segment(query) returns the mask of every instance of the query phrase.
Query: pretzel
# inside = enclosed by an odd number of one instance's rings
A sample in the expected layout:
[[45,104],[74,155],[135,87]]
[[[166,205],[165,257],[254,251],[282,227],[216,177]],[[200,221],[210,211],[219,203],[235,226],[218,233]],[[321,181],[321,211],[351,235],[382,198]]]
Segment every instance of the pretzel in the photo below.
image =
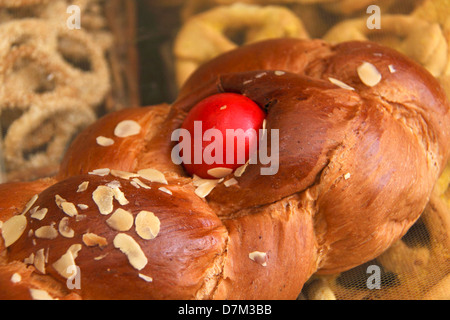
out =
[[407,55],[421,64],[436,77],[442,74],[448,63],[448,46],[445,38],[439,25],[435,23],[431,23],[411,16],[403,15],[383,15],[383,25],[381,29],[369,29],[366,24],[367,20],[363,18],[345,20],[334,27],[323,37],[324,40],[335,43],[353,40],[372,40],[389,46]]
[[[96,117],[91,108],[82,102],[71,98],[66,98],[61,96],[57,98],[33,101],[30,106],[26,100],[16,101],[11,105],[7,106],[3,105],[2,110],[10,108],[17,108],[22,109],[22,115],[9,126],[8,130],[3,142],[3,150],[7,168],[10,170],[45,167],[48,163],[58,163],[73,135],[83,128],[95,121]],[[36,152],[31,151],[44,147],[46,147],[44,151]]]
[[47,3],[50,0],[0,0],[0,7],[6,7],[10,8],[26,6],[33,5],[39,5]]
[[[74,141],[62,161],[60,172],[50,180],[0,186],[0,214],[3,241],[0,254],[5,256],[2,275],[11,279],[7,291],[0,291],[0,297],[79,299],[295,299],[308,279],[315,273],[325,274],[342,272],[374,259],[403,236],[423,212],[436,182],[449,158],[449,103],[434,77],[421,66],[393,50],[373,43],[351,42],[332,46],[322,41],[291,39],[263,40],[226,53],[201,66],[184,85],[175,103],[124,110],[107,115],[81,133]],[[244,95],[266,111],[267,138],[272,138],[272,129],[279,129],[279,171],[273,175],[260,175],[263,163],[248,163],[246,167],[219,180],[208,194],[199,192],[205,182],[190,176],[171,159],[172,135],[197,103],[212,95],[224,92]],[[19,281],[25,264],[33,271],[24,282]],[[57,281],[58,285],[48,289],[46,283]],[[224,184],[232,178],[236,180],[235,185]],[[396,73],[391,72],[389,66],[396,64]]]
[[242,43],[249,43],[269,38],[286,37],[307,38],[309,37],[301,21],[289,9],[277,6],[260,6],[237,3],[229,6],[223,6],[217,7],[192,17],[182,26],[177,35],[174,46],[175,65],[178,86],[181,86],[191,73],[201,64],[222,53],[233,49],[239,46],[239,42],[228,36],[228,32],[235,33],[246,31]]

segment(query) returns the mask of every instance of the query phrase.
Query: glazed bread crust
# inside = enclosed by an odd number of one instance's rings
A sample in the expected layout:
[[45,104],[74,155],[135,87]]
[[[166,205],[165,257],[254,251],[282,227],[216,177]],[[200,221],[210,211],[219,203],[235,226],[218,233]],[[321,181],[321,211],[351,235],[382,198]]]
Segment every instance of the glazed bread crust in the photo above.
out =
[[[317,40],[277,39],[248,45],[225,54],[203,65],[188,80],[174,103],[121,111],[104,117],[87,129],[75,140],[62,163],[59,175],[46,183],[14,184],[6,187],[18,193],[13,199],[1,199],[0,221],[20,214],[34,193],[39,195],[31,207],[47,208],[49,213],[40,221],[26,215],[28,222],[22,236],[6,249],[2,248],[5,268],[23,268],[23,261],[39,251],[45,255],[44,271],[41,264],[34,263],[33,275],[63,284],[58,293],[52,292],[53,298],[114,299],[295,299],[310,276],[315,272],[332,273],[344,271],[375,258],[401,237],[418,218],[427,204],[433,187],[448,160],[450,147],[450,114],[448,101],[437,81],[419,65],[393,50],[368,42],[351,42],[333,46]],[[234,177],[238,183],[228,187],[220,182],[204,200],[196,194],[195,181],[170,159],[175,142],[170,139],[194,104],[213,93],[234,92],[248,96],[267,112],[266,125],[269,142],[273,129],[279,130],[279,169],[274,175],[260,175],[264,163],[249,164],[242,176]],[[80,269],[81,289],[67,290],[56,262],[67,253]],[[151,212],[159,222],[160,228],[153,239],[143,239],[137,218],[142,211]],[[121,191],[112,198],[113,209],[104,215],[94,196],[99,187]],[[131,137],[114,138],[114,130],[123,120],[134,120],[141,130]],[[126,211],[133,222],[127,230],[111,226],[111,217],[118,208]],[[165,176],[166,182],[144,180],[138,172],[148,168],[157,169]],[[63,232],[50,239],[42,239],[36,231],[49,226],[57,229],[63,219]],[[77,214],[70,216],[61,206],[61,199],[78,207]],[[105,147],[98,144],[99,136],[113,138],[114,144]],[[371,65],[369,75],[360,70],[362,64]],[[371,81],[374,75],[379,78],[374,85]],[[71,229],[73,237],[63,236]],[[125,247],[124,238],[133,244]],[[269,143],[269,153],[276,148]],[[130,173],[120,175],[111,170]]]

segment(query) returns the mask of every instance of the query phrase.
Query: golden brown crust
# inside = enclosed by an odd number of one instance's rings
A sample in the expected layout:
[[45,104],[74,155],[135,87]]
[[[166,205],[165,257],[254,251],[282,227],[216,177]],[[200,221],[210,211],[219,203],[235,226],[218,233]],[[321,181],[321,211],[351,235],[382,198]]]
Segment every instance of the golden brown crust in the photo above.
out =
[[[249,45],[224,55],[199,68],[182,89],[179,98],[172,106],[164,105],[128,110],[108,115],[90,127],[75,140],[62,163],[61,171],[56,180],[38,190],[39,194],[26,216],[26,226],[21,237],[8,247],[7,261],[29,261],[33,253],[35,274],[42,273],[64,286],[64,268],[73,264],[80,267],[81,289],[72,291],[85,299],[295,299],[307,279],[316,271],[324,273],[343,271],[373,259],[403,235],[418,218],[428,201],[431,191],[449,156],[450,117],[448,100],[436,80],[423,68],[395,51],[367,42],[353,42],[332,46],[320,41],[281,39]],[[267,111],[267,129],[279,129],[279,171],[273,175],[261,175],[260,169],[268,166],[260,163],[249,165],[236,184],[228,187],[221,182],[204,200],[195,193],[195,182],[170,160],[171,132],[180,126],[186,114],[197,101],[217,92],[236,92],[246,95]],[[147,168],[158,169],[166,181],[145,180]],[[41,221],[34,215],[39,208],[48,209]],[[25,207],[27,200],[16,200]],[[129,172],[119,174],[111,169]]]

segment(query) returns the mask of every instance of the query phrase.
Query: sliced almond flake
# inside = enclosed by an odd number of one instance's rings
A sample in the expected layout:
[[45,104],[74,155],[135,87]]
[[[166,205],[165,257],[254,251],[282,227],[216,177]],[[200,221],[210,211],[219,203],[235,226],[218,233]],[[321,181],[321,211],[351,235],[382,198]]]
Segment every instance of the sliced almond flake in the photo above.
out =
[[265,267],[267,266],[267,254],[264,252],[263,252],[256,251],[249,254],[249,258],[253,261],[254,261],[260,264]]
[[337,79],[330,77],[329,76],[329,81],[334,84],[343,89],[354,91],[355,89],[352,87]]
[[101,177],[106,176],[110,174],[110,169],[108,168],[100,168],[102,169],[98,169],[91,171],[93,172],[89,172],[90,175],[103,176]]
[[136,121],[132,120],[126,120],[121,122],[116,126],[116,127],[114,131],[114,135],[118,137],[123,138],[133,136],[139,134],[141,131],[141,127]]
[[34,232],[31,228],[28,233],[28,237],[32,237],[34,234]]
[[129,212],[120,208],[116,210],[106,222],[108,226],[117,231],[121,231],[122,232],[127,231],[131,229],[133,225],[134,219],[133,215]]
[[258,79],[263,77],[264,76],[268,74],[265,72],[263,72],[258,74],[254,77]]
[[47,208],[44,208],[40,209],[31,214],[30,217],[37,220],[42,221],[45,217],[48,212],[48,210]]
[[73,238],[75,234],[74,230],[69,227],[69,218],[67,217],[63,217],[65,218],[62,218],[58,226],[58,230],[61,235],[62,236],[66,238]]
[[164,187],[161,187],[157,189],[159,190],[170,195],[172,195],[172,191],[171,191],[168,189]]
[[69,272],[68,268],[72,266],[76,266],[75,261],[78,256],[79,251],[83,248],[81,244],[74,244],[69,248],[65,254],[60,257],[56,262],[52,264],[52,267],[63,277],[67,279],[74,276],[73,272]]
[[139,189],[141,188],[139,184],[135,181],[131,181],[130,184],[136,188]]
[[253,80],[247,80],[243,82],[243,85],[245,85],[249,84],[253,82]]
[[114,246],[127,256],[129,262],[134,268],[138,270],[142,270],[147,264],[148,260],[138,243],[129,235],[123,233],[119,233],[113,240]]
[[349,173],[348,173],[344,175],[344,179],[347,180],[351,178],[351,174]]
[[92,197],[102,215],[109,215],[113,210],[113,203],[114,193],[113,189],[110,188],[106,186],[98,186],[96,190],[93,193]]
[[82,210],[86,210],[90,207],[87,205],[83,204],[79,204],[76,206]]
[[108,253],[101,255],[94,258],[95,261],[99,261],[105,258],[108,254]]
[[111,188],[112,189],[119,188],[121,187],[121,183],[118,181],[116,180],[114,180],[109,182],[105,185]]
[[23,263],[29,265],[33,265],[34,263],[35,256],[34,253],[31,253],[30,256],[24,259]]
[[58,195],[55,195],[55,202],[57,206],[61,209],[62,209],[61,203],[62,204],[63,202],[67,202],[66,199],[65,199]]
[[102,136],[100,136],[96,138],[96,140],[97,144],[101,146],[106,147],[114,145],[115,141],[113,139]]
[[213,189],[217,186],[218,182],[219,181],[208,181],[198,186],[195,191],[195,194],[201,198],[204,198],[208,196]]
[[67,202],[62,202],[61,204],[61,208],[65,214],[71,217],[78,215],[78,212],[75,205],[73,203]]
[[140,176],[134,173],[127,172],[118,170],[111,170],[111,175],[115,177],[121,178],[126,180],[130,180],[128,179],[136,177]]
[[202,179],[201,178],[193,180],[193,185],[197,187],[198,187],[206,183],[211,182],[209,183],[214,183],[218,184],[220,180],[218,179]]
[[43,290],[30,288],[29,291],[32,299],[35,300],[55,300],[47,291]]
[[241,177],[247,168],[249,164],[249,160],[247,163],[237,169],[236,168],[235,174],[234,172],[235,177]]
[[21,237],[25,230],[27,226],[27,220],[25,216],[21,215],[17,215],[4,222],[2,226],[2,235],[4,242],[5,247],[9,247],[14,243]]
[[218,179],[223,178],[227,176],[233,172],[233,170],[229,168],[225,168],[219,167],[218,168],[214,168],[207,171],[208,175]]
[[78,187],[77,193],[80,193],[86,191],[88,187],[89,183],[89,181],[84,181],[86,182],[81,183]]
[[103,237],[97,235],[93,233],[87,233],[83,235],[82,240],[85,245],[89,247],[92,247],[97,246],[102,247],[107,246],[107,239]]
[[22,215],[25,215],[35,203],[37,201],[38,197],[38,195],[37,194],[33,196],[26,205],[23,211],[22,210]]
[[286,74],[286,72],[278,70],[273,73],[277,76],[281,76]]
[[75,221],[77,222],[82,221],[88,217],[85,215],[78,215],[75,217]]
[[143,187],[141,188],[147,189],[151,189],[151,187],[146,184],[139,179],[137,178],[133,178],[131,182],[130,183],[134,186],[138,188]]
[[142,238],[146,240],[151,240],[157,237],[160,231],[160,222],[159,218],[154,215],[154,213],[147,211],[141,211],[136,217],[135,221],[135,225],[136,233]]
[[35,236],[40,239],[47,239],[51,240],[57,238],[58,234],[58,232],[53,225],[49,225],[51,226],[45,226],[41,227],[35,231]]
[[46,274],[45,263],[45,258],[44,249],[41,249],[37,251],[34,259],[34,266],[36,269],[37,270],[43,274]]
[[238,184],[238,181],[234,178],[230,178],[232,179],[225,181],[227,182],[224,182],[225,187],[228,187]]
[[140,273],[138,274],[139,278],[140,278],[150,283],[153,282],[153,278],[149,276],[147,276],[143,274]]
[[11,278],[10,281],[15,284],[18,283],[20,283],[22,279],[22,276],[18,273],[14,273]]
[[143,178],[149,181],[154,182],[165,184],[167,185],[168,183],[166,179],[164,174],[158,170],[154,169],[144,169],[139,171],[138,170],[138,175]]
[[129,204],[129,202],[126,198],[124,193],[118,188],[114,188],[113,190],[114,194],[114,198],[119,202],[119,204],[123,206]]
[[365,62],[357,68],[357,72],[360,79],[364,84],[370,87],[372,87],[376,85],[381,81],[382,77],[380,73],[373,64],[366,62]]
[[392,65],[390,65],[388,66],[390,73],[395,73],[396,71],[395,67]]

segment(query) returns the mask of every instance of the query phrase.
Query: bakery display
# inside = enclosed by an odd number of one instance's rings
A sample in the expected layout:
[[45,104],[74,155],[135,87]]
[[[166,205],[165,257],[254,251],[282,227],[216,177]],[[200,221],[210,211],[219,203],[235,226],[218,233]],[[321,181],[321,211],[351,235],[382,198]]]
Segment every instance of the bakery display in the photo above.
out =
[[[3,40],[0,50],[0,103],[4,168],[6,172],[4,180],[15,180],[32,179],[54,174],[63,155],[74,136],[104,113],[137,104],[136,94],[133,90],[137,83],[127,74],[135,74],[132,63],[124,63],[132,60],[131,55],[118,57],[118,51],[127,46],[116,41],[115,37],[121,34],[109,26],[110,21],[123,7],[132,7],[132,2],[125,6],[119,1],[113,1],[106,5],[103,1],[91,0],[68,1],[64,0],[54,1],[8,1],[0,2],[0,30]],[[68,28],[70,6],[76,6],[83,19],[80,28]],[[131,33],[126,28],[126,24],[122,23],[122,34]]]
[[[28,281],[9,284],[46,292],[52,298],[113,299],[295,299],[308,279],[314,274],[343,272],[376,258],[402,237],[420,216],[448,159],[450,126],[449,102],[435,78],[418,64],[389,48],[368,42],[349,42],[332,46],[320,40],[302,40],[289,38],[263,41],[240,47],[202,65],[187,81],[174,104],[130,109],[107,115],[84,131],[76,138],[64,158],[58,175],[53,178],[27,184],[11,184],[0,187],[13,190],[14,198],[1,191],[1,203],[15,203],[1,212],[5,275],[17,274]],[[220,180],[206,193],[200,191],[208,181],[199,182],[171,160],[172,134],[196,103],[214,93],[231,92],[243,95],[257,103],[266,113],[267,136],[274,129],[280,130],[279,171],[272,175],[261,175],[259,170],[267,164],[249,164],[238,176],[232,173]],[[69,291],[64,285],[73,274],[77,270],[82,286]],[[35,269],[33,274],[23,274],[25,264]],[[25,291],[23,298],[33,298],[31,291]],[[225,184],[232,178],[237,183]]]
[[[3,137],[1,149],[4,185],[0,183],[0,299],[118,300],[178,300],[273,299],[323,300],[448,299],[450,295],[449,233],[450,202],[449,19],[450,7],[447,0],[370,1],[338,0],[212,0],[130,1],[70,0],[0,1],[0,32],[5,35],[0,50],[0,121]],[[227,128],[256,130],[239,165],[184,164],[175,159],[179,129],[195,135],[198,121],[204,121],[201,134],[214,130],[224,134]],[[66,27],[69,5],[80,7],[83,27],[75,32]],[[381,28],[368,28],[369,4],[381,9]],[[257,153],[250,152],[256,136],[259,140]],[[192,141],[190,156],[195,157],[196,144]],[[223,156],[231,155],[224,143]],[[207,137],[202,150],[208,150]]]

